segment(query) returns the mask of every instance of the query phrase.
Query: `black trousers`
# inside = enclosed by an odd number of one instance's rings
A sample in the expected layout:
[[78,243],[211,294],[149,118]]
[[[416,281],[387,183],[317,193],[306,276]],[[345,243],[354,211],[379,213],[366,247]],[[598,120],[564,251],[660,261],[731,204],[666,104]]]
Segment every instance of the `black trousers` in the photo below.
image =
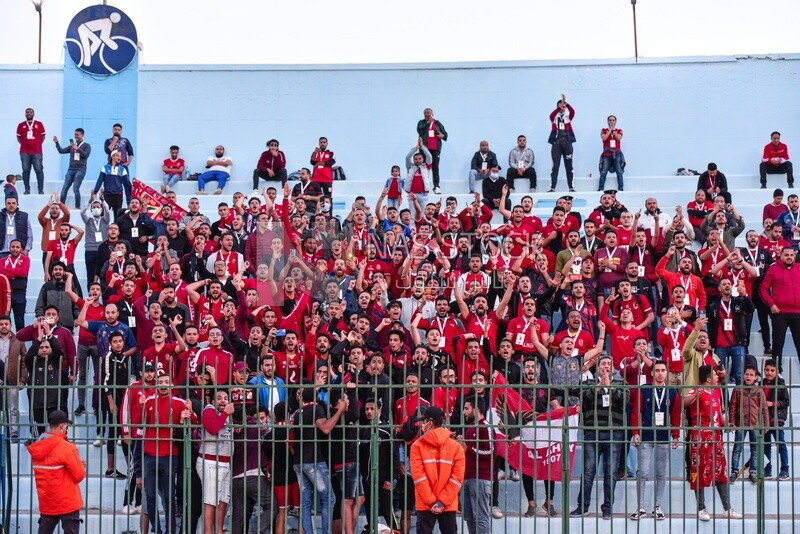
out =
[[510,189],[514,190],[514,180],[519,179],[523,179],[527,178],[529,181],[529,186],[531,190],[535,189],[537,184],[537,175],[534,167],[529,167],[531,168],[526,169],[522,175],[519,175],[516,168],[509,168],[506,175],[507,181]]
[[38,534],[50,534],[56,531],[60,522],[63,534],[79,534],[82,521],[80,518],[80,510],[75,511],[67,514],[57,515],[46,515],[42,514],[39,519],[39,523]]
[[262,179],[266,181],[277,181],[281,182],[281,186],[287,182],[287,173],[285,168],[275,171],[274,176],[270,176],[267,172],[260,171],[259,169],[255,169],[253,173],[253,189],[255,190],[259,188],[259,179]]
[[557,142],[552,145],[551,152],[552,159],[551,184],[551,188],[555,189],[557,182],[561,159],[563,156],[567,179],[568,187],[573,189],[573,145],[569,142],[561,143]]
[[119,210],[122,208],[123,193],[114,194],[104,193],[103,197],[108,206],[110,211],[113,216],[114,223],[116,222],[118,215]]
[[416,515],[417,515],[416,534],[432,534],[438,521],[440,534],[457,534],[457,529],[456,512],[443,512],[437,515],[431,512],[421,511],[417,510]]
[[759,167],[760,179],[760,183],[765,186],[767,182],[766,175],[769,174],[787,174],[787,182],[789,187],[792,187],[794,182],[793,175],[793,166],[791,161],[786,161],[778,165],[769,165],[763,161]]
[[[392,497],[392,491],[383,489],[382,485],[377,488],[377,497],[376,518],[383,516],[386,525],[393,529],[397,528],[397,523],[393,508]],[[374,509],[372,501],[371,480],[368,478],[364,478],[365,500],[366,520],[368,525],[370,525],[371,515],[370,511]],[[410,489],[413,493],[413,488]]]
[[440,183],[439,172],[440,150],[428,150],[431,154],[432,160],[432,179],[434,187],[438,187]]
[[[757,313],[761,332],[762,341],[765,348],[771,347],[772,339],[770,325],[771,319],[769,307],[763,301],[761,298],[759,289],[762,282],[758,281],[753,284],[753,291],[752,300]],[[748,327],[748,339],[750,338],[752,321],[752,315]]]
[[787,329],[790,329],[793,337],[796,352],[800,357],[800,313],[780,313],[772,315],[773,339],[772,345],[773,357],[776,361],[779,370],[782,370],[782,356]]
[[27,299],[25,294],[23,293],[12,292],[11,303],[11,310],[14,316],[15,330],[18,331],[25,327],[25,317],[26,303]]

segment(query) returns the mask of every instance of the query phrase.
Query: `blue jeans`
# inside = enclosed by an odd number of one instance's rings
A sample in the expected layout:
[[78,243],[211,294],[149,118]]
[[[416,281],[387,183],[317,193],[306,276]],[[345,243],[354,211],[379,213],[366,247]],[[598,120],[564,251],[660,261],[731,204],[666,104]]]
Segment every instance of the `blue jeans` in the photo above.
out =
[[160,517],[158,511],[156,490],[158,489],[167,520],[167,533],[177,533],[175,519],[177,511],[175,496],[175,483],[176,469],[179,458],[171,456],[157,457],[145,454],[144,459],[143,480],[146,502],[146,509],[152,530],[156,534],[161,534],[160,523]]
[[775,430],[771,430],[765,434],[765,445],[764,449],[765,455],[769,460],[769,464],[765,469],[770,476],[772,472],[772,458],[771,454],[772,448],[771,442],[776,441],[778,452],[780,459],[780,473],[789,473],[789,464],[788,451],[785,439],[785,433],[783,427],[785,423],[780,423],[778,428]]
[[[738,385],[742,385],[743,368],[742,370],[744,356],[746,351],[744,346],[733,346],[725,348],[716,348],[715,351],[716,354],[729,370],[729,381],[732,380]],[[730,357],[730,362],[727,361]]]
[[603,513],[611,513],[613,506],[613,495],[615,487],[615,479],[614,475],[617,459],[620,453],[624,435],[624,431],[587,431],[584,435],[583,453],[584,473],[580,492],[577,501],[577,508],[583,511],[587,511],[590,504],[593,485],[597,470],[598,463],[602,456],[604,500],[600,508]]
[[60,200],[65,203],[70,186],[72,186],[75,197],[75,208],[80,210],[81,204],[80,188],[85,175],[86,169],[77,168],[75,169],[69,169],[65,176],[65,181],[60,196]]
[[42,194],[43,190],[44,175],[43,171],[42,154],[30,154],[20,153],[20,157],[22,166],[22,176],[25,189],[25,192],[30,192],[30,172],[32,166],[37,179],[38,192]]
[[740,458],[744,447],[744,437],[747,435],[750,447],[750,456],[749,460],[751,469],[755,470],[757,466],[757,431],[753,429],[749,429],[745,430],[735,430],[734,437],[735,442],[731,457],[731,472],[738,471]]
[[469,479],[465,479],[462,487],[463,505],[463,513],[464,519],[470,534],[481,534],[491,532],[490,505],[492,490],[492,480]]
[[599,187],[597,188],[601,191],[605,189],[605,185],[606,177],[613,161],[618,184],[618,190],[624,190],[623,173],[621,162],[621,153],[608,157],[603,156],[601,159],[602,162],[600,172]]
[[175,183],[179,182],[182,178],[182,174],[172,174],[164,173],[162,177],[162,184],[168,187],[173,187]]
[[321,503],[322,525],[321,532],[326,533],[331,532],[331,521],[335,498],[332,491],[330,474],[326,462],[295,464],[294,469],[301,489],[301,520],[304,533],[309,534],[314,534],[311,510],[317,495]]
[[218,182],[218,189],[222,190],[226,184],[230,176],[229,173],[221,171],[208,171],[201,174],[198,178],[198,190],[203,191],[207,182],[214,181]]
[[476,190],[477,181],[482,180],[486,177],[488,178],[488,175],[485,176],[481,175],[479,171],[474,169],[470,169],[468,177],[469,187],[469,192],[475,192]]

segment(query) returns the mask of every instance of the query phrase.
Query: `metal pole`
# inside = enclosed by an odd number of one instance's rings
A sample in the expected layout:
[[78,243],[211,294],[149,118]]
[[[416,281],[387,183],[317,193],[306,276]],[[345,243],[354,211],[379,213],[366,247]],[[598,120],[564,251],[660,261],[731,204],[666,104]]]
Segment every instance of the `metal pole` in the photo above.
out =
[[564,416],[562,420],[562,456],[561,454],[562,465],[562,534],[569,534],[570,530],[569,511],[570,474],[569,463],[569,448],[570,444],[569,437],[568,417],[569,409],[568,402],[565,402],[564,412]]
[[633,17],[634,44],[635,54],[635,62],[639,63],[638,62],[638,41],[637,32],[636,9],[636,0],[631,0]]
[[39,21],[38,32],[38,63],[41,64],[42,62],[42,15],[41,6],[37,9]]
[[[756,489],[757,495],[756,509],[757,513],[757,527],[756,531],[760,534],[765,532],[765,504],[764,471],[765,448],[764,435],[765,429],[759,429],[757,436],[757,485]],[[776,456],[778,453],[776,446]],[[751,464],[751,469],[754,467]]]

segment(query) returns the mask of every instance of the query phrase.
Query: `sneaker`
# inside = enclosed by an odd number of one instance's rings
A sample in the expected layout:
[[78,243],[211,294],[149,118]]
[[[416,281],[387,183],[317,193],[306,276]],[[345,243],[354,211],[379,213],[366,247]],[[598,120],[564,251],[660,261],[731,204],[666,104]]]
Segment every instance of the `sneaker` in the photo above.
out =
[[84,405],[82,405],[82,404],[78,406],[74,413],[75,416],[82,416],[86,413],[86,409]]
[[19,434],[15,432],[10,434],[8,439],[11,441],[15,442],[19,441]]
[[524,517],[534,517],[537,511],[537,507],[534,503],[533,505],[529,504],[527,510],[524,515],[526,516]]
[[502,519],[504,516],[503,512],[501,511],[499,507],[495,506],[494,505],[491,509],[491,513],[493,518],[498,519]]
[[251,194],[254,196],[258,196],[259,194],[259,190],[257,189],[253,189]]
[[500,481],[505,479],[506,477],[505,471],[503,470],[499,470],[497,474],[497,480],[499,480]]
[[160,192],[163,194],[166,193],[166,185],[162,184],[161,184],[160,188]]
[[164,186],[165,192],[166,193],[170,193],[172,191],[170,187],[168,186]]
[[734,519],[742,519],[743,515],[737,512],[732,509],[730,509],[724,512],[723,512],[722,516],[723,518]]
[[103,446],[104,442],[104,441],[102,437],[98,437],[93,443],[93,446],[98,448]]
[[569,188],[569,192],[575,192],[575,189],[571,187]]
[[547,505],[547,515],[550,517],[557,517],[559,514],[552,503],[551,503]]
[[655,520],[663,520],[665,519],[665,515],[661,507],[657,506],[654,511],[652,515],[657,519]]
[[439,195],[437,194],[441,194],[441,190],[439,186],[435,186],[433,190],[433,193]]
[[518,481],[520,480],[520,476],[518,472],[514,470],[511,470],[511,474],[510,479],[513,481]]
[[757,474],[754,470],[750,470],[749,475],[749,479],[752,484],[756,484],[757,482]]
[[556,192],[555,191],[555,189],[554,188],[550,188],[548,191],[548,193]]
[[588,510],[585,510],[580,508],[576,508],[570,512],[569,516],[572,518],[582,517],[588,515]]
[[761,189],[766,189],[766,185],[764,184],[762,184],[760,188]]
[[141,509],[141,506],[137,507],[129,504],[122,507],[121,512],[122,514],[129,515],[134,515],[140,513]]
[[299,517],[299,508],[294,506],[287,508],[287,515],[295,517]]
[[105,471],[105,477],[117,480],[126,480],[128,476],[115,469],[113,470],[109,470]]
[[791,477],[790,476],[788,471],[783,471],[783,470],[779,472],[778,479],[781,480],[787,480]]
[[615,473],[615,478],[618,482],[619,481],[625,480],[628,475],[624,469],[620,470]]
[[772,352],[771,347],[765,347],[764,350],[764,356],[771,356],[772,354]]
[[612,516],[611,512],[609,511],[603,511],[602,514],[602,519],[605,520],[611,520]]
[[644,509],[640,509],[636,512],[635,512],[629,516],[630,520],[637,521],[647,516],[647,514],[645,510]]
[[30,195],[31,193],[31,191],[29,190],[25,190],[23,193],[23,195]]
[[729,479],[729,483],[730,485],[734,484],[737,479],[738,479],[739,475],[738,469],[732,471],[730,476]]
[[698,519],[701,521],[707,522],[711,520],[709,513],[704,509],[698,512]]

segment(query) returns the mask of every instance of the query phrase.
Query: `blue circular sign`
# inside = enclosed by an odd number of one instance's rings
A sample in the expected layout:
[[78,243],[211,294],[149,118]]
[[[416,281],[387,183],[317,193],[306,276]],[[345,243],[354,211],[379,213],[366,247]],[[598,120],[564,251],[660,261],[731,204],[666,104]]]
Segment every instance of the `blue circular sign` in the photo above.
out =
[[128,67],[136,57],[138,40],[136,29],[131,19],[120,9],[106,5],[95,5],[84,9],[75,15],[68,27],[65,40],[65,46],[70,57],[79,69],[90,74],[104,76],[114,75]]

